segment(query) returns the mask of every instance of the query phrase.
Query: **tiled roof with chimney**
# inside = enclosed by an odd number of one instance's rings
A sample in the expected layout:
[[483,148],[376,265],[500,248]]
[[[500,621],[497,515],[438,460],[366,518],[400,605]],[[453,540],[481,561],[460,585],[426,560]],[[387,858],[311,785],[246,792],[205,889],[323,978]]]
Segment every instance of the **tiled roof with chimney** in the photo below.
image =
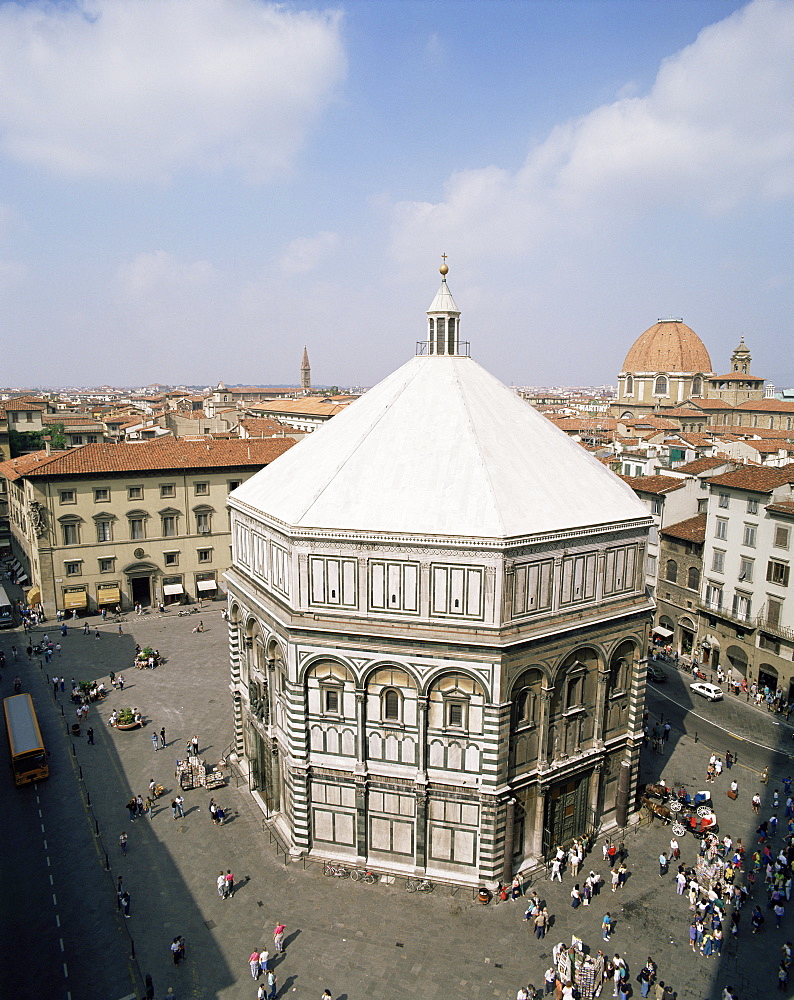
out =
[[705,541],[705,537],[707,520],[707,515],[703,513],[675,524],[666,526],[659,530],[661,534],[667,536],[687,541],[701,544]]
[[768,492],[783,485],[794,483],[794,464],[789,464],[783,467],[778,468],[762,466],[744,466],[731,472],[716,476],[707,480],[713,485],[759,492]]

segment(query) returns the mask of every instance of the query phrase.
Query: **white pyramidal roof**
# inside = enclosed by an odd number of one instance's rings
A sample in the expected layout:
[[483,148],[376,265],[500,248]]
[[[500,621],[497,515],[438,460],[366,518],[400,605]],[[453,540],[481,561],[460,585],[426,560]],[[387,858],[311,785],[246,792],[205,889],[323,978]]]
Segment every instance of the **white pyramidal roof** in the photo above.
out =
[[500,539],[628,521],[648,521],[648,512],[629,487],[505,385],[468,357],[433,355],[415,357],[232,493],[231,500],[296,528]]

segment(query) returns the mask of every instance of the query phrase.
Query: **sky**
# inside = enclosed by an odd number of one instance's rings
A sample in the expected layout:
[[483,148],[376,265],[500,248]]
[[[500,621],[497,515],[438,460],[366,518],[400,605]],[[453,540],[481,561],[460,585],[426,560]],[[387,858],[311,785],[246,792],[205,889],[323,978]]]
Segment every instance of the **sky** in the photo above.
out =
[[447,254],[448,280],[473,357],[509,385],[594,385],[614,382],[632,342],[661,316],[679,315],[705,341],[716,374],[728,371],[730,354],[743,334],[753,356],[752,371],[782,386],[794,385],[792,290],[794,166],[794,0],[350,0],[332,6],[252,0],[80,0],[0,2],[0,386],[295,384],[306,344],[315,384],[373,385],[411,357],[426,331],[426,312],[439,285],[441,254]]

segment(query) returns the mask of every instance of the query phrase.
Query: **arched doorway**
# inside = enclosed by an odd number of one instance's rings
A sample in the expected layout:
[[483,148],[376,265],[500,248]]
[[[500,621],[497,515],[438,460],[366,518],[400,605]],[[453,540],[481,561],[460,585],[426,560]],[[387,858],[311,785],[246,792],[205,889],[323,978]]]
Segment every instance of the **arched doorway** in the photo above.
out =
[[680,654],[685,655],[691,655],[695,644],[695,638],[696,632],[694,623],[689,617],[682,617],[679,619],[680,641]]
[[729,663],[733,678],[739,680],[747,676],[748,661],[745,650],[737,646],[733,645],[726,648],[726,657]]
[[758,688],[762,691],[767,688],[774,695],[778,686],[778,673],[775,667],[768,663],[760,663],[758,673]]

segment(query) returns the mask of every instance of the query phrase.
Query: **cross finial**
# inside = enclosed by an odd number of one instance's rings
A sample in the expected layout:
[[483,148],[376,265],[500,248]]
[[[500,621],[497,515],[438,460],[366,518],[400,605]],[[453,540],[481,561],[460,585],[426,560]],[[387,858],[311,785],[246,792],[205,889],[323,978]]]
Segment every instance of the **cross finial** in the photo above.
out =
[[448,271],[448,267],[446,264],[447,255],[444,253],[442,253],[443,262],[439,270],[441,274],[444,279]]

